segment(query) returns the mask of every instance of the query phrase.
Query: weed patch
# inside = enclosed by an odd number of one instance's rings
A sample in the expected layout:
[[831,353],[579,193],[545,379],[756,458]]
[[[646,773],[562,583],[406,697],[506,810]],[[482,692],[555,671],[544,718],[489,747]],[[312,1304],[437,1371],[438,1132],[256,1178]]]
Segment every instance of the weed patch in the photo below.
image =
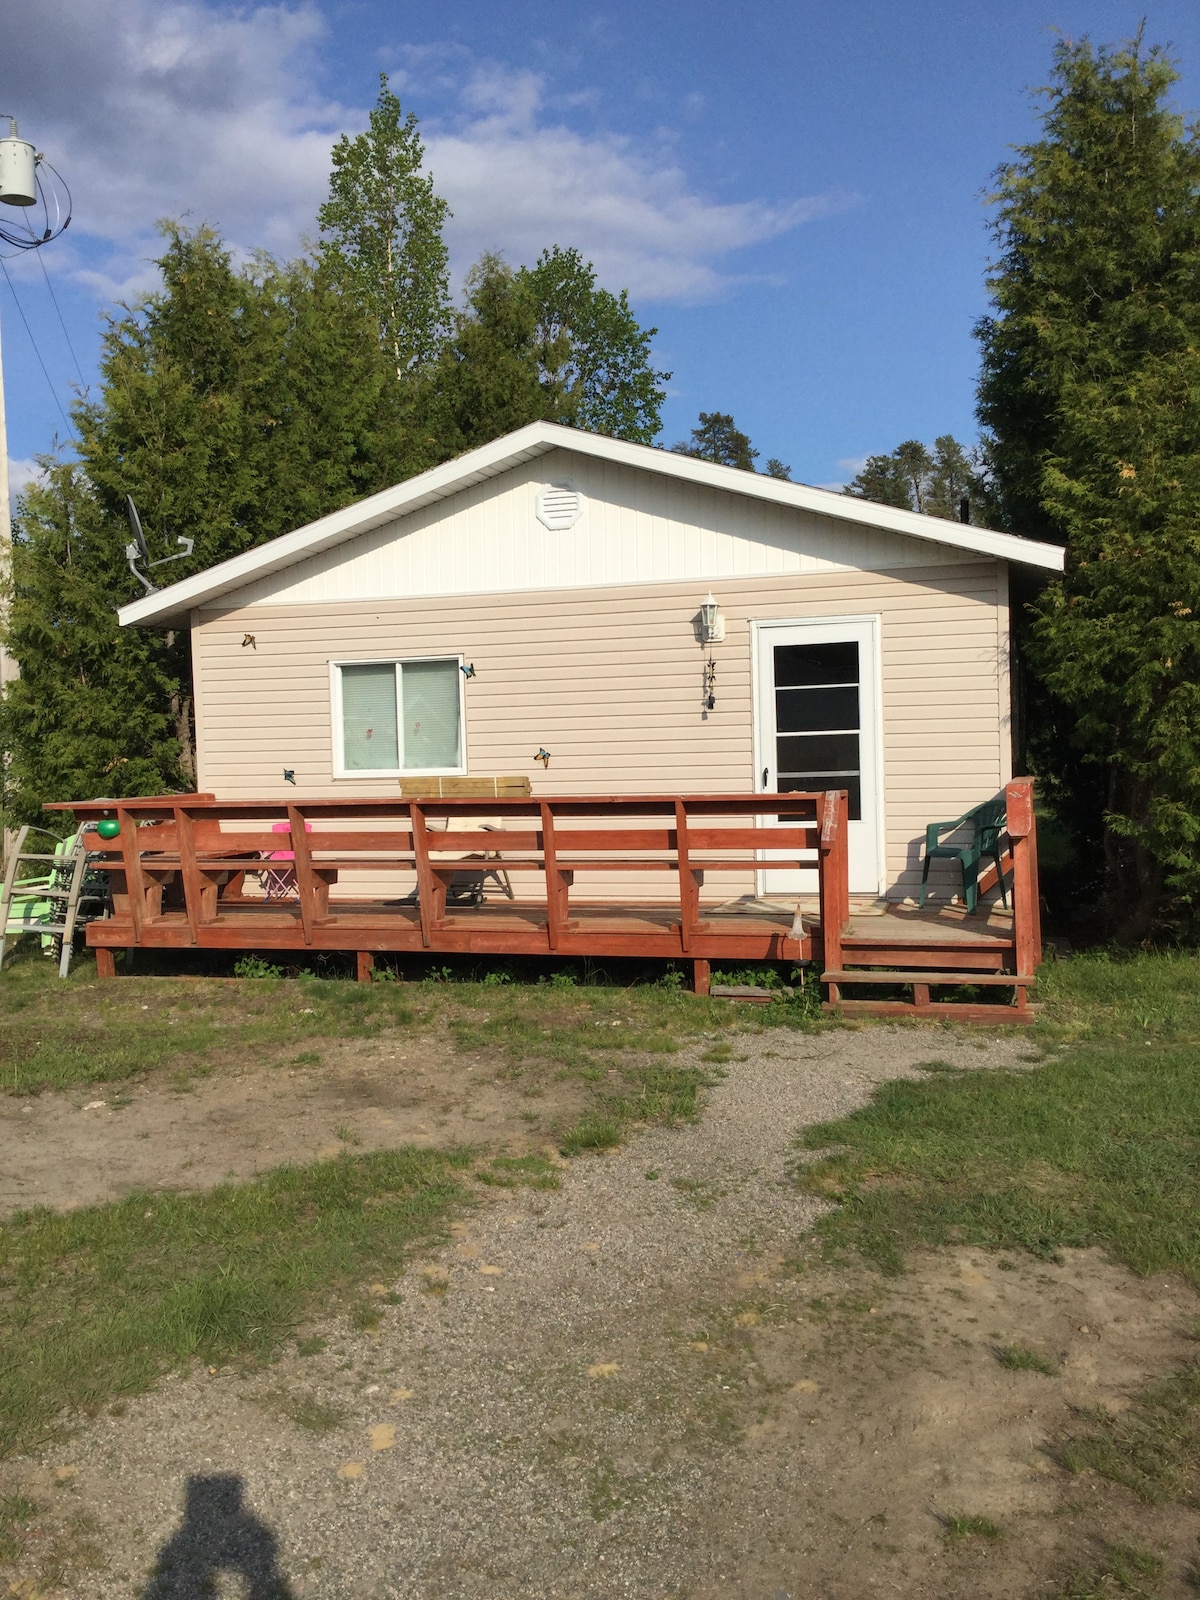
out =
[[946,1514],[942,1519],[944,1535],[948,1540],[957,1540],[972,1537],[979,1537],[989,1540],[997,1540],[1004,1536],[1000,1525],[992,1519],[983,1515],[956,1512]]
[[1048,1376],[1056,1375],[1059,1369],[1058,1365],[1054,1360],[1043,1353],[1018,1343],[1012,1343],[999,1350],[997,1358],[1001,1366],[1014,1371],[1032,1371]]
[[1128,1596],[1135,1600],[1153,1600],[1163,1573],[1163,1561],[1152,1553],[1128,1543],[1113,1543],[1108,1547],[1104,1559],[1088,1572],[1076,1574],[1054,1600],[1109,1600],[1118,1595]]
[[1090,1430],[1064,1444],[1058,1453],[1061,1464],[1073,1472],[1091,1472],[1128,1488],[1145,1503],[1180,1502],[1192,1505],[1200,1503],[1200,1361],[1195,1361],[1146,1388],[1127,1412],[1115,1416],[1103,1410],[1092,1413]]

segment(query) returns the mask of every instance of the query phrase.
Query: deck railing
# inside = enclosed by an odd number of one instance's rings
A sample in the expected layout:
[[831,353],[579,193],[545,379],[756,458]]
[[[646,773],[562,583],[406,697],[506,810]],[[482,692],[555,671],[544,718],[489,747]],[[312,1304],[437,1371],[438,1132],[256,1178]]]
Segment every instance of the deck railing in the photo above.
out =
[[[460,947],[469,916],[448,902],[448,893],[464,873],[513,878],[522,890],[515,911],[537,913],[537,926],[493,931],[477,918],[469,948],[578,954],[585,945],[605,954],[673,954],[704,963],[717,944],[735,959],[809,959],[812,942],[794,919],[717,930],[700,896],[707,879],[752,891],[757,870],[808,870],[845,915],[845,834],[823,838],[820,820],[832,798],[822,793],[615,797],[356,799],[220,801],[202,795],[78,803],[72,807],[113,886],[114,919],[89,930],[89,942],[101,948],[160,944],[247,948],[448,949]],[[290,855],[294,884],[286,904],[247,893],[246,879],[279,854]],[[378,879],[403,873],[416,889],[409,909],[376,896],[368,908],[352,900],[354,878]],[[615,877],[645,881],[648,894],[624,896],[629,906],[587,900]],[[649,931],[617,927],[623,912],[651,906],[668,913]],[[586,930],[577,915],[586,903],[597,913]],[[103,818],[117,834],[105,840],[97,830]]]
[[[710,961],[821,961],[830,973],[858,969],[860,982],[882,967],[953,973],[956,954],[962,969],[1032,978],[1041,957],[1032,781],[1022,777],[1006,785],[1007,835],[1000,871],[1012,887],[1013,929],[972,942],[969,930],[909,929],[900,941],[895,918],[854,918],[849,889],[848,801],[845,791],[772,794],[514,798],[374,798],[223,801],[199,794],[82,802],[53,808],[73,811],[113,889],[113,916],[87,928],[101,976],[114,974],[114,950],[128,946],[358,952],[360,976],[368,976],[374,953],[389,951],[618,956],[692,961],[696,989],[706,990]],[[802,871],[819,896],[820,925],[805,924],[794,895],[755,900],[758,872]],[[455,890],[473,877],[515,887],[515,898],[481,906],[455,904]],[[286,892],[269,896],[249,885],[271,868],[285,857]],[[910,986],[918,998],[943,979],[913,972]],[[726,896],[702,895],[707,882],[729,887]],[[979,884],[984,893],[996,887],[995,867]]]

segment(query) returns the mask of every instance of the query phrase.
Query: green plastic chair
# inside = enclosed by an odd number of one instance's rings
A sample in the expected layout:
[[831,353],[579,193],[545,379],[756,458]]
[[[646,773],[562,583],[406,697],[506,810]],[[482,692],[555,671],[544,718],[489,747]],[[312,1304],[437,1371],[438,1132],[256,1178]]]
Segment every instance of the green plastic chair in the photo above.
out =
[[[1002,871],[1000,843],[1006,823],[1006,802],[1002,794],[974,808],[953,821],[931,823],[926,827],[922,881],[919,900],[920,907],[925,906],[931,862],[936,859],[956,860],[961,866],[964,899],[969,914],[977,909],[980,862],[987,860],[996,866],[1003,904],[1008,907],[1007,894]],[[971,829],[970,837],[957,844],[942,844],[941,837],[967,827]]]
[[[18,832],[0,889],[0,967],[9,942],[27,934],[39,935],[43,951],[59,956],[60,976],[66,977],[70,962],[77,924],[88,921],[103,908],[107,885],[89,880],[87,854],[78,832],[64,839],[27,825]],[[47,848],[37,849],[38,842],[44,840]]]

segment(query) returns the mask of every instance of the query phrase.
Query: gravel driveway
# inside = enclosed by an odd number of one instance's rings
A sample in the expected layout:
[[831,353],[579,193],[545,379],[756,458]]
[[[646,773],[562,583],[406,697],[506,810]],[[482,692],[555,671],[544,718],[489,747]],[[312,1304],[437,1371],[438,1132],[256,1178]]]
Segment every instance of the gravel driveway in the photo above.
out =
[[787,1320],[798,1290],[789,1262],[819,1209],[786,1179],[796,1129],[860,1106],[883,1078],[911,1075],[933,1055],[967,1066],[999,1065],[1028,1055],[1026,1039],[879,1027],[804,1035],[778,1031],[748,1036],[696,1125],[637,1134],[621,1151],[571,1162],[557,1192],[515,1191],[483,1203],[440,1256],[413,1264],[395,1289],[401,1298],[369,1336],[332,1323],[319,1354],[289,1353],[267,1373],[182,1375],[90,1425],[54,1461],[20,1467],[34,1495],[57,1482],[60,1514],[90,1520],[104,1570],[87,1576],[86,1591],[97,1599],[143,1593],[155,1600],[196,1600],[216,1594],[352,1600],[503,1600],[507,1596],[584,1597],[793,1593],[792,1580],[742,1591],[731,1568],[749,1530],[771,1514],[773,1485],[743,1449],[757,1382],[754,1341],[759,1326]]

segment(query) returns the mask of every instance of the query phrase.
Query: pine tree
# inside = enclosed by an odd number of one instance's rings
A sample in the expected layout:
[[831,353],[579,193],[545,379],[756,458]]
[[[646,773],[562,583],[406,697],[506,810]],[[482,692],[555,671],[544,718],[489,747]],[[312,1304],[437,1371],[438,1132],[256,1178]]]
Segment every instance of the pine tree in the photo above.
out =
[[367,308],[376,321],[380,342],[393,358],[397,378],[419,371],[437,358],[450,324],[448,253],[442,234],[449,215],[447,203],[434,192],[432,176],[421,171],[424,153],[414,113],[404,117],[399,99],[389,90],[387,75],[380,75],[380,91],[366,131],[354,138],[343,136],[334,146],[329,196],[318,212],[322,257],[332,279]]
[[1047,587],[1033,614],[1029,655],[1041,691],[1029,728],[1039,763],[1065,807],[1101,841],[1119,935],[1145,938],[1173,903],[1175,919],[1193,915],[1200,892],[1200,451],[1200,138],[1167,105],[1176,70],[1159,49],[1143,51],[1140,38],[1118,51],[1065,41],[1058,46],[1040,140],[1022,148],[998,176],[996,233],[1000,252],[990,283],[994,312],[979,328],[984,354],[979,404],[1003,515],[1014,530],[1056,539],[1068,548],[1065,578]]
[[678,443],[672,447],[675,452],[723,465],[755,472],[754,463],[760,452],[752,446],[748,436],[737,428],[731,414],[700,412],[697,426],[692,429],[689,440]]
[[937,437],[932,452],[918,440],[904,441],[889,454],[871,455],[845,489],[844,493],[901,509],[961,521],[964,500],[971,521],[984,521],[986,494],[982,465],[951,434]]

